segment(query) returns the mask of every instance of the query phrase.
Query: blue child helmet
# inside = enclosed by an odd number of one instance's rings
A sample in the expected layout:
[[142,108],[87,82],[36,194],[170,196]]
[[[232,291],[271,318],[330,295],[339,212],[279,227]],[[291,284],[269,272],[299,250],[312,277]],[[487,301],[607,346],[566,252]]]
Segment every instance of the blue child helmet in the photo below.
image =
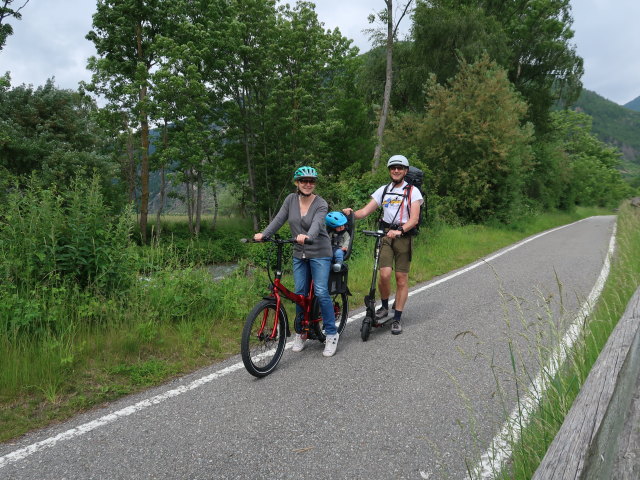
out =
[[346,224],[347,220],[346,216],[341,212],[337,211],[332,211],[327,214],[325,218],[326,224],[328,226],[331,228],[335,228]]

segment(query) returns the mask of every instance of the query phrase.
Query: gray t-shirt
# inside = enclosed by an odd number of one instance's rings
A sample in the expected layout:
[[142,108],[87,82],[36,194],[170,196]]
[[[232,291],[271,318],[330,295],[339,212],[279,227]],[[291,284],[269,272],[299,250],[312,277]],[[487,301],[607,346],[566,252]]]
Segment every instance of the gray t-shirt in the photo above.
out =
[[328,212],[328,203],[321,197],[316,195],[305,216],[301,216],[298,193],[288,195],[278,213],[263,232],[263,236],[270,237],[288,221],[293,239],[300,234],[306,235],[314,241],[312,245],[295,243],[293,256],[299,258],[319,258],[332,256],[331,242],[325,226],[325,217]]

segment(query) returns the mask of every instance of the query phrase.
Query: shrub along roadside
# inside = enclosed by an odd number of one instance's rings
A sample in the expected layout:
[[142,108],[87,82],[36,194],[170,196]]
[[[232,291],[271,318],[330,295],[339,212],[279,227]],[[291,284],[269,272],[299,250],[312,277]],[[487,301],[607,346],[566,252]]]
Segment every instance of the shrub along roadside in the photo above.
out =
[[[264,291],[267,281],[265,273],[243,261],[234,275],[215,283],[204,270],[194,268],[176,269],[182,259],[168,257],[161,259],[168,267],[155,269],[149,276],[133,282],[128,290],[111,295],[65,288],[63,292],[51,289],[41,291],[45,305],[53,305],[71,319],[64,330],[43,330],[39,335],[15,337],[0,335],[0,440],[4,441],[30,430],[67,417],[76,412],[165,381],[176,375],[191,371],[237,353],[240,334],[245,316]],[[435,231],[425,230],[418,239],[411,282],[421,282],[464,265],[531,234],[593,214],[597,211],[581,210],[574,214],[554,214],[542,215],[520,223],[517,228],[480,226],[452,227],[441,226]],[[353,310],[361,306],[363,295],[369,287],[371,268],[370,246],[359,237],[360,246],[351,262],[350,287],[354,295],[350,300]],[[256,257],[263,253],[266,246],[254,244]]]

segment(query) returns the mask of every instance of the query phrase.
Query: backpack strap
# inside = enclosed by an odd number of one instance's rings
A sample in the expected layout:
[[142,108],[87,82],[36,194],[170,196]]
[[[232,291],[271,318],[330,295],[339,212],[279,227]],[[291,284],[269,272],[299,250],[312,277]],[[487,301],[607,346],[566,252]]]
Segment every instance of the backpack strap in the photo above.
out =
[[[386,184],[384,189],[382,195],[380,204],[382,205],[384,201],[384,198],[387,194],[388,189],[390,184]],[[377,223],[380,226],[382,223],[384,212],[384,208],[380,209],[380,212]]]
[[[413,187],[414,186],[408,183],[403,189],[406,191],[402,195],[402,201],[400,206],[396,212],[392,221],[391,224],[394,224],[399,212],[402,212],[404,207],[405,202],[408,198],[407,207],[408,214],[407,218],[411,217],[410,216],[411,195]],[[384,197],[386,196],[388,189],[391,184],[387,184],[384,189],[381,199],[381,205],[384,201]],[[381,225],[384,213],[384,210],[382,209],[379,216],[378,220],[378,224]],[[403,214],[404,213],[400,213],[400,220],[402,223]],[[398,193],[393,195],[399,195]]]

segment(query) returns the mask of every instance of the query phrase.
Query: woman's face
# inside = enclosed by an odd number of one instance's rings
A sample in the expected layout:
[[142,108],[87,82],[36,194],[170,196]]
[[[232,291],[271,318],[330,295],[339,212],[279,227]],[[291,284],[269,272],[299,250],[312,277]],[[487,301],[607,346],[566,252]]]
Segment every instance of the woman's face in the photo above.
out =
[[316,183],[316,178],[300,178],[297,182],[297,187],[303,194],[308,195],[314,191]]

